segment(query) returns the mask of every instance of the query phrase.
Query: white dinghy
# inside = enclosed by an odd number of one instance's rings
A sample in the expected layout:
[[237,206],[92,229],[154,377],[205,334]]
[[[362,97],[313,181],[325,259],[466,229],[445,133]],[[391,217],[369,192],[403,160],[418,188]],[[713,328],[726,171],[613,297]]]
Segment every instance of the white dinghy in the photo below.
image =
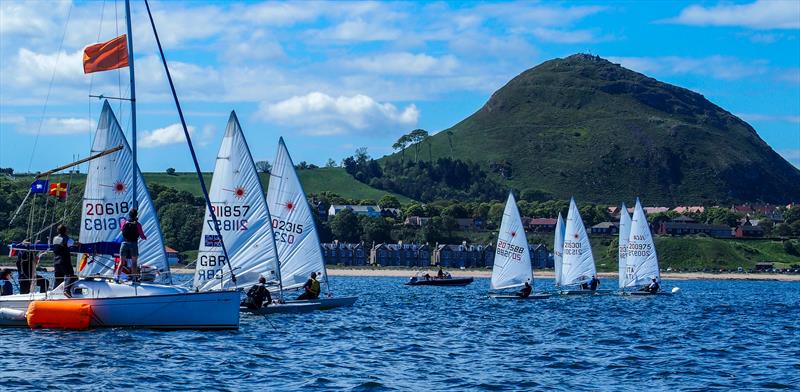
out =
[[625,285],[625,279],[627,263],[626,259],[628,243],[631,227],[631,218],[627,210],[625,203],[622,203],[621,207],[618,243],[618,274],[619,288],[624,291]]
[[557,289],[561,286],[563,265],[563,256],[565,229],[566,229],[564,220],[560,212],[559,212],[555,229],[554,240],[554,248],[553,252],[554,258],[554,283]]
[[[280,303],[264,307],[257,311],[262,314],[292,312],[305,312],[315,310],[323,310],[354,305],[358,297],[334,297],[330,290],[327,273],[312,212],[288,151],[282,138],[280,138],[276,155],[270,174],[269,189],[267,195],[267,202],[272,218],[272,225],[277,253],[277,274],[280,282],[278,296],[284,299]],[[326,294],[311,300],[289,300],[284,298],[291,292],[302,288],[312,272],[317,273],[321,284],[325,286]]]
[[580,287],[588,283],[597,273],[588,235],[574,199],[572,197],[567,217],[563,245],[563,251],[560,283],[563,288],[558,292],[562,295],[590,295],[610,292],[610,290],[591,290]]
[[549,298],[550,294],[532,293],[526,297],[521,295],[496,293],[497,291],[517,289],[523,287],[527,283],[533,286],[533,275],[531,265],[530,253],[525,232],[522,223],[515,199],[512,193],[509,193],[498,235],[497,245],[495,251],[495,256],[491,279],[491,289],[489,297],[499,299],[544,299]]
[[632,217],[627,249],[625,281],[623,287],[623,294],[638,296],[663,295],[670,295],[678,293],[680,289],[676,286],[669,292],[665,292],[660,289],[655,292],[645,289],[655,280],[660,286],[661,282],[657,253],[648,222],[640,202],[637,197],[635,210]]

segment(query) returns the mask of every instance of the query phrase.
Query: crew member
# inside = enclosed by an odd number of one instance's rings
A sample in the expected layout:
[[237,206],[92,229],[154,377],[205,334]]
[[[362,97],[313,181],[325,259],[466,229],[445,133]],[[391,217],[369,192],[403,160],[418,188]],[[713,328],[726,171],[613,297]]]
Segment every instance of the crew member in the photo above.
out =
[[0,273],[0,296],[11,295],[13,294],[13,288],[11,278],[11,269],[3,269]]
[[524,287],[516,294],[521,298],[525,298],[529,297],[532,291],[532,287],[527,280],[524,284]]
[[652,282],[646,287],[646,291],[652,294],[654,294],[658,292],[660,288],[660,285],[655,277],[653,279],[652,277]]
[[439,279],[443,279],[445,276],[443,270],[441,266],[440,265],[437,274],[437,278]]
[[62,223],[57,230],[58,235],[54,237],[51,246],[54,256],[54,269],[55,281],[54,283],[56,287],[63,282],[65,295],[69,293],[69,289],[75,278],[75,275],[71,259],[71,246],[74,244],[67,234],[67,228]]
[[296,300],[305,300],[318,299],[320,292],[320,283],[316,280],[317,275],[316,272],[312,272],[309,278],[303,287],[304,291]]
[[590,290],[594,291],[597,290],[597,289],[600,284],[600,283],[599,279],[595,276],[593,275],[589,285]]
[[240,306],[245,306],[250,309],[259,309],[264,305],[265,301],[267,307],[272,301],[271,295],[269,291],[266,287],[266,278],[262,276],[258,279],[258,283],[254,285],[248,290],[246,299],[241,302]]
[[[122,220],[120,229],[122,233],[123,241],[120,247],[120,255],[121,261],[127,264],[130,268],[130,272],[133,277],[134,281],[139,280],[138,255],[139,257],[138,246],[139,239],[143,240],[147,240],[141,225],[138,220],[138,212],[136,208],[132,208],[129,213],[129,220]],[[117,267],[115,274],[116,279],[119,280],[119,276],[122,265],[122,262]]]

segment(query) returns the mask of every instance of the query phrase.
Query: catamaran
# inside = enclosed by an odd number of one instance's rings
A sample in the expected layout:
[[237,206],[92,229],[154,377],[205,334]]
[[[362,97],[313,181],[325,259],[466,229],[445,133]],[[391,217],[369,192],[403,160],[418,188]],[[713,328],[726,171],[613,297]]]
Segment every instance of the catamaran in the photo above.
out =
[[[234,329],[239,327],[239,292],[235,290],[193,292],[186,288],[173,286],[164,250],[161,228],[136,160],[136,125],[134,63],[130,3],[126,0],[127,46],[124,35],[112,40],[128,59],[123,62],[118,61],[109,69],[107,60],[97,70],[107,70],[129,66],[130,88],[132,148],[128,144],[108,101],[104,101],[92,147],[93,152],[100,151],[90,163],[82,205],[81,227],[79,239],[82,244],[76,249],[85,253],[80,257],[79,279],[66,290],[63,284],[46,293],[22,294],[0,297],[0,325],[20,326],[81,327],[137,327],[167,329]],[[133,208],[137,208],[147,240],[141,242],[139,263],[160,283],[140,282],[119,282],[114,279],[115,259],[121,239],[119,224]],[[172,84],[149,7],[145,1],[171,88]],[[199,176],[200,172],[188,133],[184,130]],[[41,249],[34,246],[18,246],[23,250]],[[183,117],[175,94],[173,95],[183,123]],[[200,175],[201,188],[205,191],[205,186]]]
[[562,262],[560,281],[560,285],[568,287],[559,291],[561,295],[587,295],[610,292],[610,290],[591,290],[583,288],[596,274],[596,268],[588,235],[573,197],[570,204],[565,227]]
[[[280,138],[275,159],[271,169],[267,200],[268,209],[271,214],[271,227],[274,234],[274,245],[277,251],[277,262],[274,266],[277,283],[276,293],[280,299],[279,303],[263,307],[257,310],[242,308],[243,311],[263,313],[302,312],[328,309],[353,305],[358,297],[334,297],[330,289],[327,273],[315,224],[313,214],[283,139]],[[290,292],[302,288],[312,272],[317,274],[327,290],[325,296],[310,300],[290,300],[286,299]]]
[[499,231],[491,280],[490,297],[500,299],[542,299],[549,298],[550,294],[532,293],[526,297],[521,295],[497,293],[498,291],[515,289],[522,287],[527,283],[533,286],[533,274],[531,264],[530,253],[524,229],[514,196],[509,193]]
[[[622,288],[625,295],[669,295],[678,293],[680,289],[676,286],[669,292],[659,291],[654,293],[645,289],[654,280],[661,284],[660,272],[657,254],[648,222],[638,197],[631,222],[629,237],[627,246],[625,279]],[[627,292],[626,289],[633,289]]]
[[554,283],[557,288],[561,286],[562,279],[563,261],[564,239],[566,227],[561,213],[559,212],[555,229],[554,240],[554,248],[553,252],[554,264]]
[[629,238],[631,227],[631,218],[627,210],[625,203],[622,203],[620,211],[620,219],[618,243],[618,277],[620,290],[624,290],[625,284],[625,277],[627,265],[627,251]]

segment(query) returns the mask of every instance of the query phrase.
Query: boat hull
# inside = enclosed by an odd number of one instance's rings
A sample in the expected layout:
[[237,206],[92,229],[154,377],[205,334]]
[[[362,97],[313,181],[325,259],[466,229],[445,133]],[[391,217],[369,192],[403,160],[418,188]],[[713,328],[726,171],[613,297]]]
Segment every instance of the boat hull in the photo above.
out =
[[474,280],[474,278],[471,277],[467,278],[440,279],[422,280],[418,280],[414,282],[408,282],[404,285],[411,286],[465,286],[471,284]]
[[628,296],[672,296],[673,294],[674,293],[660,291],[656,293],[652,293],[639,291],[633,291],[631,292],[624,292],[621,294]]
[[563,296],[571,296],[592,295],[596,295],[609,294],[613,291],[609,290],[562,290],[557,293]]
[[539,293],[535,293],[537,294],[532,294],[527,297],[521,297],[517,295],[499,294],[489,294],[490,298],[497,299],[502,299],[525,300],[534,300],[547,299],[551,297],[551,294]]
[[358,297],[337,297],[335,298],[322,298],[314,300],[297,300],[285,301],[285,303],[271,304],[268,306],[257,309],[251,309],[244,307],[239,308],[241,312],[256,314],[263,314],[304,313],[320,310],[327,310],[342,307],[352,306],[357,301]]

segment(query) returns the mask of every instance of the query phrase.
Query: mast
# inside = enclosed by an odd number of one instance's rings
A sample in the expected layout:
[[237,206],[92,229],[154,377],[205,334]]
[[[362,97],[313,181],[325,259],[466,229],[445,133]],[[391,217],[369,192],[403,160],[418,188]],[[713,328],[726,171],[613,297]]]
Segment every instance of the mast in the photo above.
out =
[[133,207],[138,209],[137,186],[137,180],[136,175],[138,167],[137,158],[137,145],[136,122],[136,105],[135,86],[134,55],[132,29],[130,6],[130,0],[125,0],[125,4],[127,31],[128,57],[130,72],[130,93],[131,115],[131,141],[133,161],[133,181],[132,185]]

